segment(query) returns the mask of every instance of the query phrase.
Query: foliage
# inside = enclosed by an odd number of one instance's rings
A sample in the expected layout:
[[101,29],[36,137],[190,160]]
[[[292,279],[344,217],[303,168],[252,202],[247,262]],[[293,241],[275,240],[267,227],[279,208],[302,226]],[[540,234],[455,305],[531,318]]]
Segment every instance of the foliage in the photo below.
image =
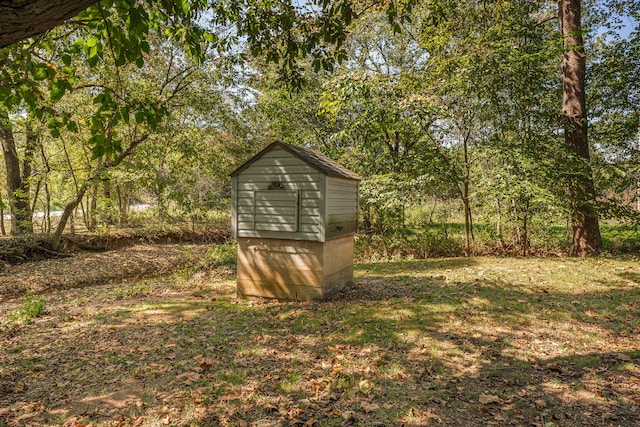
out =
[[[431,216],[407,220],[407,212],[426,203],[448,207],[445,222],[465,221],[465,254],[488,247],[525,254],[531,249],[564,247],[549,230],[566,221],[574,201],[567,187],[583,165],[563,144],[559,77],[562,47],[554,4],[539,1],[503,2],[388,2],[381,4],[317,1],[305,3],[243,1],[213,4],[200,0],[155,3],[109,0],[96,4],[68,23],[44,35],[1,50],[0,94],[15,135],[20,163],[32,167],[23,195],[34,211],[43,213],[35,228],[51,233],[57,224],[51,210],[70,208],[73,231],[80,225],[94,231],[128,224],[131,204],[148,203],[163,221],[200,221],[213,209],[228,209],[230,190],[227,173],[275,138],[320,150],[361,175],[360,226],[372,241],[397,242],[397,247],[422,246],[418,253],[439,253],[433,247],[441,236],[404,232],[431,222]],[[623,39],[599,31],[615,29],[617,13],[628,13],[632,5],[611,1],[613,15],[608,18],[599,4],[584,5],[588,32],[592,155],[600,215],[633,224],[638,222],[637,73],[638,32]],[[28,155],[27,129],[36,133],[35,155]],[[0,203],[9,206],[5,187],[1,187]]]
[[40,316],[46,312],[46,304],[43,297],[37,297],[30,290],[26,292],[22,306],[8,313],[7,317],[11,320],[18,320],[27,324],[32,323],[35,318]]

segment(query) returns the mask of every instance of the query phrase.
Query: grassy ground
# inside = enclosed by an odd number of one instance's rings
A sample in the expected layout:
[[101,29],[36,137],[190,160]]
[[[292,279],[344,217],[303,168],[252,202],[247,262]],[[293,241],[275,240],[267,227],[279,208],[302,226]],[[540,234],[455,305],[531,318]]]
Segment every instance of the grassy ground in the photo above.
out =
[[235,299],[233,272],[182,274],[160,279],[54,292],[44,296],[47,311],[29,325],[6,317],[20,310],[22,300],[0,303],[0,426],[269,426],[414,425],[627,426],[640,424],[640,267],[634,259],[577,259],[458,258],[420,261],[358,264],[355,283],[331,301],[314,303],[253,302]]

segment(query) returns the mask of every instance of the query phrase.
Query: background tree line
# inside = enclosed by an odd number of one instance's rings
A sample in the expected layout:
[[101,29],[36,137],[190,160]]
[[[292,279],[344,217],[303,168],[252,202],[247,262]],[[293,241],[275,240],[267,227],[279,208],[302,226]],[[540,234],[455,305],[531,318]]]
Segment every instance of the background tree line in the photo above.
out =
[[[59,246],[62,232],[79,220],[90,231],[112,224],[127,225],[130,204],[151,203],[158,220],[167,222],[180,217],[203,218],[216,209],[226,210],[229,196],[227,173],[273,139],[313,147],[329,155],[361,175],[361,240],[372,253],[421,256],[496,251],[566,250],[582,256],[601,251],[599,218],[623,226],[637,226],[640,189],[638,161],[638,88],[640,35],[636,29],[619,36],[617,16],[638,16],[635,2],[593,3],[570,1],[529,1],[368,3],[364,2],[317,2],[306,6],[282,2],[271,4],[240,2],[228,7],[199,1],[170,3],[103,1],[49,32],[7,46],[0,51],[0,134],[7,178],[0,183],[2,213],[9,212],[11,234],[48,233],[54,250]],[[567,93],[574,95],[580,81],[567,81],[567,70],[585,51],[589,129],[578,98],[571,99],[578,112],[572,119],[567,113]],[[62,217],[51,217],[51,211],[62,211]]]

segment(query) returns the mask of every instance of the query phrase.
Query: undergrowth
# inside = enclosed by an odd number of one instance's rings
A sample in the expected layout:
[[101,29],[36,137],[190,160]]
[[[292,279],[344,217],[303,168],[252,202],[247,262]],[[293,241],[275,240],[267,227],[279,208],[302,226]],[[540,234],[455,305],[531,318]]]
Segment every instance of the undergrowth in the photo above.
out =
[[8,320],[21,321],[27,324],[32,323],[35,318],[40,316],[46,312],[46,304],[43,297],[36,298],[34,294],[30,291],[26,291],[25,298],[22,306],[11,311],[7,314]]

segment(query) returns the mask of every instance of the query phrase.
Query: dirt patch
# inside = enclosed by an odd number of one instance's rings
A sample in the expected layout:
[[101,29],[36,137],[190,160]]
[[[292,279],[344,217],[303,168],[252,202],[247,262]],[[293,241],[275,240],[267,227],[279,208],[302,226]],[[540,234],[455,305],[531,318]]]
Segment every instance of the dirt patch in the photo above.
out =
[[85,251],[75,252],[70,258],[49,259],[16,265],[6,265],[0,276],[0,302],[23,296],[29,290],[35,294],[94,285],[98,285],[120,280],[163,275],[184,267],[198,259],[212,245],[204,244],[135,244],[135,245],[104,251]]

